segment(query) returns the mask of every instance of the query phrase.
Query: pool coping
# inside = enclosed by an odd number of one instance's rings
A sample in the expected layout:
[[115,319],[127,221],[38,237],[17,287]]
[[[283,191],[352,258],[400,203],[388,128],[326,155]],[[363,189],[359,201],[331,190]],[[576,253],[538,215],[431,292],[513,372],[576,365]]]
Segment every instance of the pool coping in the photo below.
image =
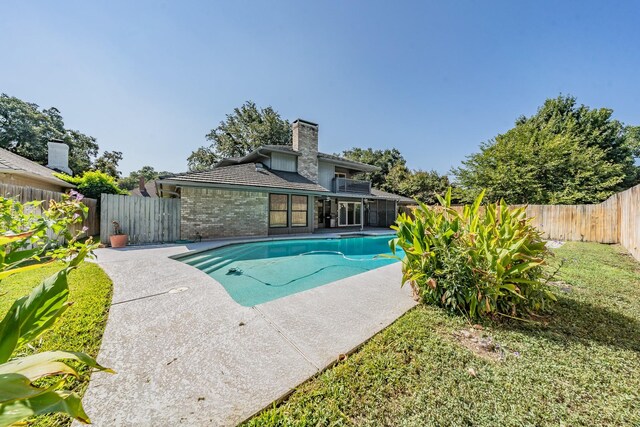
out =
[[366,237],[393,236],[397,234],[393,231],[376,233],[374,232],[359,231],[357,232],[335,233],[311,234],[299,234],[272,236],[267,236],[245,237],[224,239],[206,240],[198,243],[205,244],[210,243],[214,246],[194,250],[170,256],[171,259],[177,260],[212,250],[241,244],[252,243],[276,241],[301,240],[316,240],[337,239],[352,238],[360,236]]
[[[88,413],[96,425],[157,425],[196,424],[236,425],[286,398],[301,384],[332,366],[344,355],[351,353],[415,305],[409,287],[400,288],[402,274],[399,262],[251,307],[243,307],[235,302],[220,283],[203,272],[171,257],[221,247],[228,244],[278,240],[325,239],[332,235],[321,234],[308,236],[291,236],[214,241],[191,245],[168,245],[98,250],[98,263],[113,280],[114,297],[97,361],[116,370],[119,374],[94,373],[83,401]],[[167,291],[186,286],[185,292],[172,293]]]

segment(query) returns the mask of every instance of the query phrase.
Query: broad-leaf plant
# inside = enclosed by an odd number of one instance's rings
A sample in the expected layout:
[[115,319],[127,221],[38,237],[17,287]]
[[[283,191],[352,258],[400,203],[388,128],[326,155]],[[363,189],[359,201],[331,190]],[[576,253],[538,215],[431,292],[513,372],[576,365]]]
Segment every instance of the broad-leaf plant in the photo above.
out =
[[100,370],[111,371],[99,365],[92,357],[83,353],[64,351],[49,351],[23,356],[25,346],[37,339],[63,314],[70,304],[68,300],[69,290],[67,280],[68,274],[91,255],[95,245],[90,239],[83,242],[79,241],[86,229],[80,227],[88,212],[80,194],[73,192],[60,201],[38,202],[21,203],[12,198],[0,197],[0,296],[2,292],[2,279],[14,274],[40,268],[56,262],[61,266],[60,270],[37,285],[30,294],[15,301],[0,323],[0,426],[15,425],[32,416],[49,413],[64,413],[84,423],[90,422],[78,395],[64,388],[68,378],[79,375],[72,365],[79,363]]

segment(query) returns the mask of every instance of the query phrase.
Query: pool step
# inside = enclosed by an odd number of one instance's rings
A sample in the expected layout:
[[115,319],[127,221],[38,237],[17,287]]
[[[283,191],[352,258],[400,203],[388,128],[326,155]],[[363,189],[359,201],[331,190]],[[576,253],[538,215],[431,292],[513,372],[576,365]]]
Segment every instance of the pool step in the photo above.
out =
[[222,259],[217,263],[209,266],[200,270],[208,274],[225,266],[231,263],[234,260],[228,259]]

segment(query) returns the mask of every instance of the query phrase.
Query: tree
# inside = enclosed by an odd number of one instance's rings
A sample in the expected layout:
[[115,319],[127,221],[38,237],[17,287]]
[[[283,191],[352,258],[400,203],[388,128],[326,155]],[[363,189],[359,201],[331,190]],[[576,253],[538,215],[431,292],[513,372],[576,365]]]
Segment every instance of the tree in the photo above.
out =
[[121,152],[117,151],[105,151],[101,156],[97,158],[92,167],[93,170],[102,172],[110,176],[115,179],[118,179],[122,173],[117,169],[119,163],[123,157]]
[[187,159],[189,171],[200,171],[212,168],[220,159],[220,157],[214,150],[212,145],[207,147],[203,146],[192,152],[190,156]]
[[190,170],[202,170],[212,167],[222,157],[240,157],[263,145],[290,145],[292,136],[290,123],[284,119],[270,106],[260,109],[251,101],[247,101],[240,108],[235,108],[232,114],[226,115],[226,119],[206,135],[206,139],[211,142],[210,146],[200,147],[189,156],[188,161]]
[[461,167],[452,170],[459,185],[465,189],[467,200],[472,198],[486,187],[488,200],[504,198],[508,203],[563,204],[598,203],[615,193],[638,183],[640,168],[634,164],[639,151],[638,134],[635,127],[627,127],[612,118],[612,110],[604,108],[591,109],[583,105],[577,106],[575,97],[560,96],[554,99],[548,99],[534,116],[517,118],[514,128],[480,145],[480,152],[468,156]]
[[43,165],[47,165],[48,159],[47,143],[53,139],[60,139],[70,147],[69,160],[69,165],[74,173],[81,173],[91,167],[92,160],[98,154],[98,146],[95,139],[76,130],[65,129],[64,122],[59,110],[54,107],[41,110],[37,104],[25,102],[15,97],[11,97],[5,94],[0,94],[0,147],[6,149]]
[[167,171],[155,171],[154,167],[148,166],[144,166],[139,170],[130,172],[129,176],[119,180],[118,184],[120,188],[128,190],[132,190],[138,187],[140,178],[144,178],[145,182],[157,179],[162,176],[172,175],[172,173]]
[[372,165],[377,166],[382,170],[368,173],[362,175],[363,178],[371,181],[373,187],[386,191],[393,191],[396,189],[387,184],[386,178],[390,171],[395,167],[404,167],[406,163],[405,159],[397,149],[374,150],[371,148],[361,149],[363,148],[351,148],[353,149],[343,151],[342,156],[351,160]]
[[101,171],[86,171],[80,176],[71,176],[61,173],[53,174],[58,178],[76,185],[79,192],[86,197],[96,199],[99,201],[101,194],[128,194],[127,191],[120,189],[117,183],[113,177]]

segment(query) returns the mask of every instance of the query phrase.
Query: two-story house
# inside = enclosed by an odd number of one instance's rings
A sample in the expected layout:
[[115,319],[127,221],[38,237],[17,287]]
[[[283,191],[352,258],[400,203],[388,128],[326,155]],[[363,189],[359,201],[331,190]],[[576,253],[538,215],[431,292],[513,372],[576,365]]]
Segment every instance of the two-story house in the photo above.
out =
[[389,227],[395,221],[399,208],[416,203],[411,199],[372,188],[371,182],[354,178],[360,173],[378,171],[377,167],[318,151],[318,124],[298,119],[292,125],[292,146],[276,145],[262,146],[243,157],[224,159],[210,170],[176,175],[155,181],[160,197],[181,197],[181,235],[183,239],[241,236],[261,236],[283,234],[313,233],[316,229],[349,227],[362,229],[366,227]]

